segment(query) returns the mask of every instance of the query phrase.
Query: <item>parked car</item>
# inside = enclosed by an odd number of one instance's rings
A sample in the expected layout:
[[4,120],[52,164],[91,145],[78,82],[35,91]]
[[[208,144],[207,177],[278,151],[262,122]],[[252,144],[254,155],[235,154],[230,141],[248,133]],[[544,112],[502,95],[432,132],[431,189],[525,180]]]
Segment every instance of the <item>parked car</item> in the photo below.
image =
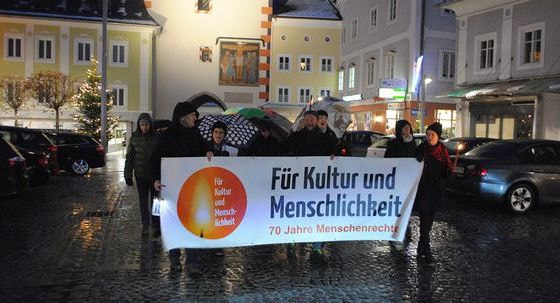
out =
[[96,168],[105,166],[105,152],[103,146],[91,136],[81,134],[69,133],[47,133],[47,135],[56,145],[58,149],[58,155],[57,159],[59,167],[63,170],[70,172],[77,175],[84,175],[88,173],[91,168]]
[[459,157],[455,169],[455,175],[446,182],[446,191],[465,195],[474,196],[481,200],[502,203],[514,213],[526,213],[538,204],[560,203],[560,141],[528,139],[518,139],[516,140],[502,140],[488,143],[474,149]]
[[386,134],[370,131],[346,131],[343,135],[339,149],[341,149],[341,154],[348,156],[361,157],[365,157],[367,152],[367,148],[374,142]]
[[[367,150],[366,157],[383,158],[389,142],[395,138],[395,135],[388,135],[380,138],[376,141],[371,144]],[[417,145],[421,144],[425,139],[426,135],[422,133],[413,134],[415,141]]]
[[456,138],[447,139],[443,141],[444,144],[448,150],[451,157],[457,154],[457,150],[459,155],[464,154],[469,151],[476,147],[478,147],[486,143],[496,141],[499,139],[488,138],[466,137],[460,137]]
[[59,168],[57,160],[57,147],[45,134],[45,133],[39,130],[26,128],[6,126],[0,126],[0,134],[2,134],[4,138],[19,149],[26,151],[23,153],[30,152],[46,155],[48,162],[48,168],[50,172],[54,174],[58,173]]
[[33,151],[28,149],[22,148],[17,148],[21,155],[26,159],[27,173],[29,180],[29,184],[32,186],[38,186],[46,184],[50,178],[49,160],[45,152],[39,151]]
[[19,152],[16,147],[11,144],[11,143],[0,135],[0,196],[13,195],[21,192],[26,187],[27,183],[26,160]]

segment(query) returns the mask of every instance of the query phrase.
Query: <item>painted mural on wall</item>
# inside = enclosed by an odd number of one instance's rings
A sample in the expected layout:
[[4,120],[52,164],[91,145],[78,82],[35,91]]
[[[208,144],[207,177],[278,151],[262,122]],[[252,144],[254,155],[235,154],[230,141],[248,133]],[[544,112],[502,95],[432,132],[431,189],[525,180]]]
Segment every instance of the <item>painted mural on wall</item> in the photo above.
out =
[[220,43],[220,66],[219,85],[244,86],[258,86],[259,43],[225,42]]

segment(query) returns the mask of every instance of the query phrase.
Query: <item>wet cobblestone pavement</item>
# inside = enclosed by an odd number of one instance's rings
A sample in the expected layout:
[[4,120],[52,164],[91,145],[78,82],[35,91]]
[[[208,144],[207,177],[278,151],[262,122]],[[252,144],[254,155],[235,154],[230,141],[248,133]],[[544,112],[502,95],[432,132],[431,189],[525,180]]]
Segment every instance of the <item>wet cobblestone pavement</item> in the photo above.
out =
[[0,241],[2,248],[0,259],[0,301],[5,302],[162,302],[442,302],[557,302],[560,295],[560,207],[539,208],[528,216],[517,216],[506,212],[499,207],[463,200],[450,200],[437,216],[433,232],[433,252],[437,262],[434,267],[418,264],[415,253],[418,227],[417,217],[412,218],[413,240],[403,251],[381,241],[326,243],[325,257],[317,258],[310,255],[310,245],[298,244],[292,252],[284,245],[275,245],[215,250],[188,250],[183,271],[170,271],[167,255],[163,252],[158,239],[142,235],[135,187],[125,187],[122,177],[123,161],[119,156],[110,156],[107,168],[96,170],[84,178],[65,175],[54,177],[47,186],[31,189],[21,197],[0,199]]

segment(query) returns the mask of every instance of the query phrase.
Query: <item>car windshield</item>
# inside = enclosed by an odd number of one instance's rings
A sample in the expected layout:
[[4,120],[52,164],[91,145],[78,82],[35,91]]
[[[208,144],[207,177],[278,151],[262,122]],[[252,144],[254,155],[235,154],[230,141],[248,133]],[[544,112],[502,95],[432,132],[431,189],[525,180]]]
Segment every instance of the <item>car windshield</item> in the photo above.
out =
[[515,148],[516,144],[508,144],[507,142],[499,141],[497,142],[491,142],[477,147],[471,150],[465,154],[466,156],[489,157],[502,157],[510,153]]

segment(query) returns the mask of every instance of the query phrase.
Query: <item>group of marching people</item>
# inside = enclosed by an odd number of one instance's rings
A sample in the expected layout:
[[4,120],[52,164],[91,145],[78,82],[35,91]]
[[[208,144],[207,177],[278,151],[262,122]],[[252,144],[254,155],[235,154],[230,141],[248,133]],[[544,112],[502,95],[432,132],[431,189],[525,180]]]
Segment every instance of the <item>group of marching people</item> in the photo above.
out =
[[[271,134],[271,127],[266,123],[259,124],[260,134],[248,149],[240,150],[226,144],[227,125],[219,120],[211,128],[211,143],[204,139],[196,126],[199,115],[198,111],[188,102],[181,102],[175,106],[171,123],[164,131],[156,131],[150,114],[142,113],[138,118],[136,131],[132,135],[127,146],[124,176],[127,185],[132,186],[134,177],[139,198],[143,235],[148,235],[151,227],[153,234],[159,236],[159,219],[150,215],[151,201],[165,185],[161,185],[161,157],[206,157],[210,159],[215,156],[330,156],[332,160],[338,154],[337,147],[338,140],[333,130],[328,127],[328,114],[324,111],[305,111],[300,129],[290,134],[284,142],[278,142]],[[452,171],[451,162],[445,146],[439,141],[442,131],[441,124],[436,122],[426,129],[426,141],[417,146],[412,135],[411,125],[405,120],[399,120],[395,126],[396,138],[390,142],[384,157],[402,158],[413,157],[425,163],[415,203],[420,219],[420,240],[418,244],[418,257],[429,263],[433,262],[430,246],[430,234],[435,212],[441,201],[441,179]],[[172,269],[180,269],[180,249],[171,249],[169,255]],[[322,243],[313,243],[313,253],[322,255]]]

